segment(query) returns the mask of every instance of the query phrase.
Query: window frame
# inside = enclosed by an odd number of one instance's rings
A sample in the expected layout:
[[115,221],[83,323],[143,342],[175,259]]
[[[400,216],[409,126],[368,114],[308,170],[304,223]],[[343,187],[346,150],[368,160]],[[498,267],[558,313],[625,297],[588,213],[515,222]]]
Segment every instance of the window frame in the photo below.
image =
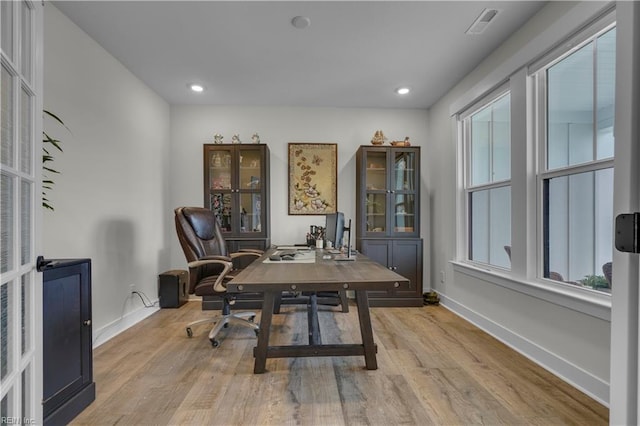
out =
[[[449,111],[453,133],[456,141],[456,230],[455,257],[449,262],[455,275],[460,274],[491,283],[497,286],[598,318],[605,320],[611,320],[611,295],[602,292],[564,284],[540,277],[542,269],[543,252],[540,238],[543,228],[540,199],[543,188],[537,175],[540,155],[537,139],[539,134],[546,135],[546,128],[540,126],[537,110],[535,81],[531,76],[543,66],[547,66],[551,60],[559,60],[568,50],[609,26],[616,26],[616,4],[611,4],[578,26],[576,30],[554,41],[549,41],[547,50],[539,50],[528,60],[523,60],[520,66],[502,67],[482,82],[472,87],[451,104]],[[465,188],[466,168],[461,117],[489,98],[492,93],[508,84],[511,95],[511,133],[512,245],[511,270],[506,270],[468,260],[467,219],[468,215]],[[594,165],[579,165],[585,169]],[[525,169],[525,173],[514,173]],[[601,162],[614,161],[608,159]]]
[[[580,163],[549,169],[548,165],[547,90],[547,70],[594,41],[599,37],[616,27],[615,11],[612,11],[567,40],[531,65],[528,69],[528,77],[531,87],[529,103],[535,113],[528,125],[535,127],[535,136],[533,142],[536,147],[537,154],[536,163],[536,220],[537,228],[535,245],[537,256],[535,274],[535,278],[553,286],[567,287],[571,292],[590,292],[610,298],[612,294],[601,291],[555,280],[545,277],[545,271],[547,259],[545,251],[545,236],[547,231],[545,227],[545,182],[557,177],[567,177],[584,173],[614,168],[614,157]],[[597,122],[594,118],[592,125],[594,137],[597,133]],[[594,91],[593,96],[596,100],[597,78],[594,73]],[[596,67],[597,47],[593,56],[594,68]],[[594,152],[598,148],[594,146]]]
[[[461,181],[462,189],[461,201],[463,206],[463,243],[460,249],[458,258],[463,258],[465,262],[484,268],[500,271],[508,271],[511,269],[493,264],[471,259],[472,234],[471,195],[476,192],[501,188],[512,188],[512,182],[511,167],[508,179],[502,179],[479,184],[472,184],[472,140],[471,136],[472,126],[471,117],[489,106],[511,95],[510,85],[507,81],[482,96],[475,102],[457,116],[457,122],[460,135],[458,139],[461,143],[462,157],[462,177]],[[510,131],[509,144],[511,149],[511,119],[510,122]],[[511,98],[510,100],[510,116],[511,114]]]

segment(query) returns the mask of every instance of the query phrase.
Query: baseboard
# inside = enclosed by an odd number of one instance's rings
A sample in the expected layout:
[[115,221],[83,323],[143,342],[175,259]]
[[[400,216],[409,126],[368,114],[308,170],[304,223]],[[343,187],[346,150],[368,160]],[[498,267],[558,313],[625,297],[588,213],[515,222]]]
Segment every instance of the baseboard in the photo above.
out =
[[151,302],[154,306],[150,307],[146,307],[142,306],[126,314],[120,318],[98,329],[93,329],[93,347],[94,349],[124,331],[161,309],[158,306],[159,300],[157,299]]
[[495,322],[444,295],[440,294],[441,300],[440,304],[452,312],[468,321],[558,377],[602,404],[609,407],[609,383],[602,380],[585,371],[581,368],[545,349],[525,338],[516,334]]

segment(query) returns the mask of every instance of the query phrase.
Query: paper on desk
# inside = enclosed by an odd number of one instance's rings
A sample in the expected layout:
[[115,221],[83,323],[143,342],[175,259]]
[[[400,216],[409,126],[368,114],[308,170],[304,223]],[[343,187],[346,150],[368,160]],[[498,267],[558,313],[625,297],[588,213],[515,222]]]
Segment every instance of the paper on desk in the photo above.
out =
[[295,250],[301,252],[307,252],[312,250],[308,247],[306,246],[277,246],[277,249],[280,250]]
[[[314,251],[303,251],[297,253],[293,260],[287,260],[273,261],[267,258],[262,263],[286,264],[293,263],[315,263],[316,256]],[[277,254],[281,250],[280,246],[279,249],[273,254]]]

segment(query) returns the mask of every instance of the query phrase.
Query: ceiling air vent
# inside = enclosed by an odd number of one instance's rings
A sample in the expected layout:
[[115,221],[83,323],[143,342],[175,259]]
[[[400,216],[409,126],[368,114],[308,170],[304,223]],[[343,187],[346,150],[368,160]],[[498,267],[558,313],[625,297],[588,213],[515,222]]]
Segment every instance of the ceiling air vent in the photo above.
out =
[[489,25],[499,13],[501,9],[484,9],[477,19],[473,23],[467,30],[465,33],[469,35],[478,35],[484,32]]

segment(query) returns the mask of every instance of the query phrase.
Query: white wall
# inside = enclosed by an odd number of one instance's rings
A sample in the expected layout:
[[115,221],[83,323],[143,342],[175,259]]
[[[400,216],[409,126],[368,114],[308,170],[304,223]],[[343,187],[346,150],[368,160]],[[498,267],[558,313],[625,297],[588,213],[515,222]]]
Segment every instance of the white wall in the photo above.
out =
[[62,141],[64,153],[57,154],[53,167],[61,172],[49,197],[56,210],[44,212],[44,255],[48,258],[92,258],[92,275],[94,342],[100,342],[118,330],[150,313],[154,309],[143,309],[141,301],[130,296],[130,284],[134,285],[153,300],[157,299],[157,275],[168,268],[170,230],[166,225],[170,215],[168,186],[169,174],[168,158],[170,126],[168,105],[48,2],[45,7],[44,62],[44,107],[59,116],[70,130],[65,130],[49,119],[45,120],[45,130]]
[[[608,402],[610,325],[607,319],[582,313],[548,301],[543,298],[506,288],[507,281],[483,272],[472,273],[450,263],[456,259],[456,142],[455,123],[452,114],[550,48],[557,42],[574,31],[604,7],[604,2],[551,2],[435,105],[429,110],[429,131],[426,160],[423,169],[427,176],[427,191],[431,208],[429,222],[431,226],[431,277],[426,277],[443,297],[443,304],[478,325],[503,341],[604,403]],[[516,217],[526,217],[526,212],[516,212]],[[440,272],[445,272],[445,282],[440,282]],[[512,222],[517,227],[524,219]]]
[[[184,205],[203,206],[203,195],[202,144],[213,143],[213,135],[220,132],[228,143],[233,134],[238,133],[244,142],[250,142],[251,134],[258,132],[262,142],[268,144],[270,149],[271,243],[276,244],[302,243],[310,225],[324,225],[324,216],[289,216],[287,204],[288,196],[288,142],[338,143],[338,210],[344,212],[346,220],[351,218],[355,229],[355,154],[360,144],[369,145],[375,130],[382,129],[390,140],[400,140],[409,135],[413,145],[422,146],[422,160],[430,155],[427,145],[427,112],[422,110],[334,108],[252,107],[179,106],[171,106],[171,113],[171,205],[175,207]],[[175,237],[172,241],[172,267],[184,268],[184,256]],[[428,263],[425,261],[425,276],[428,272]],[[427,232],[423,227],[423,238]]]

